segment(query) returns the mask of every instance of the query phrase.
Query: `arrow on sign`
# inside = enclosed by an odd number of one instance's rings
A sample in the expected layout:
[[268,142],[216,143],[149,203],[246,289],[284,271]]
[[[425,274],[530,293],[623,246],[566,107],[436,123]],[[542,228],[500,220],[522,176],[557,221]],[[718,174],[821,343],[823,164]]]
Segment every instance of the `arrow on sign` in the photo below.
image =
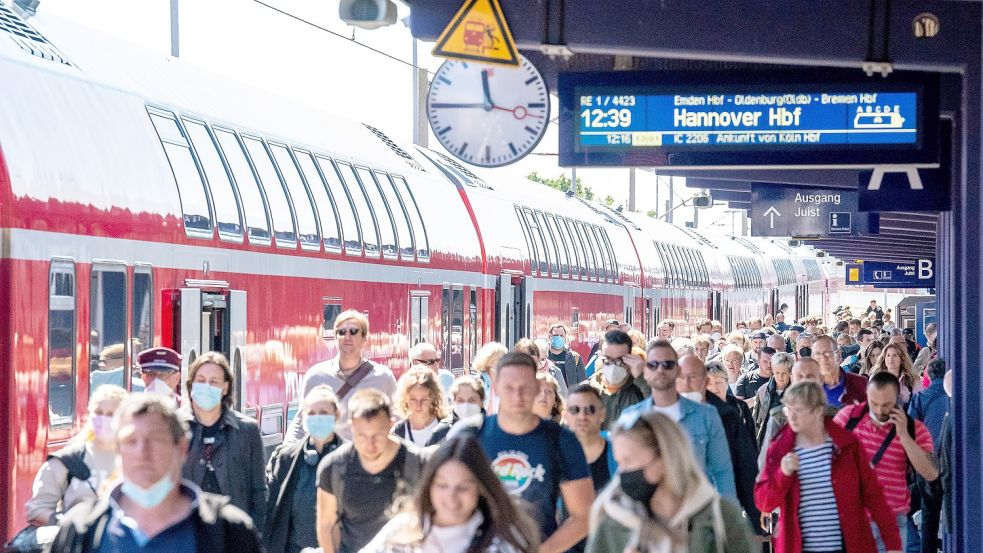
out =
[[776,215],[780,217],[781,215],[774,206],[770,206],[768,210],[762,215],[765,217],[770,217],[770,228],[774,230],[775,224],[774,226],[775,220],[774,218]]

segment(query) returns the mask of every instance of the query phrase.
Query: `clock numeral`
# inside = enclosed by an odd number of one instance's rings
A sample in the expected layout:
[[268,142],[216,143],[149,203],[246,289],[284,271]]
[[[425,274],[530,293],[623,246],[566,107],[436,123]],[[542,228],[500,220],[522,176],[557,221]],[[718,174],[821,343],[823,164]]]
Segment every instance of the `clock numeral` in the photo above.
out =
[[459,156],[463,156],[468,144],[466,141],[458,150],[458,152],[457,152]]
[[533,102],[535,103],[529,103],[528,106],[530,108],[545,108],[545,103]]
[[508,145],[513,155],[518,155],[518,151],[514,144],[515,143],[509,142],[509,144]]
[[485,154],[484,158],[486,162],[490,160],[491,156],[491,151],[490,146],[486,146],[485,150]]
[[452,81],[443,76],[441,76],[437,79],[444,83],[448,85],[452,85]]
[[537,78],[539,77],[533,76],[525,81],[524,84],[527,85],[531,84],[539,79]]
[[437,135],[443,135],[450,131],[452,127],[450,126],[448,126],[438,131]]
[[535,135],[538,134],[538,131],[528,126],[525,126],[524,129],[531,134]]

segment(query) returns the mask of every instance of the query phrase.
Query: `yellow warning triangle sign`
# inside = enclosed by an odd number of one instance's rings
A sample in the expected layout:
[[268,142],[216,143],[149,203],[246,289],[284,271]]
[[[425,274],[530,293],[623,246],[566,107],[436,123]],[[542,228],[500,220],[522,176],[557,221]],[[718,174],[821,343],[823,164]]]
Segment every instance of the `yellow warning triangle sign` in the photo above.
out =
[[514,40],[506,23],[498,0],[466,0],[439,37],[432,52],[434,56],[472,62],[518,66],[520,61]]

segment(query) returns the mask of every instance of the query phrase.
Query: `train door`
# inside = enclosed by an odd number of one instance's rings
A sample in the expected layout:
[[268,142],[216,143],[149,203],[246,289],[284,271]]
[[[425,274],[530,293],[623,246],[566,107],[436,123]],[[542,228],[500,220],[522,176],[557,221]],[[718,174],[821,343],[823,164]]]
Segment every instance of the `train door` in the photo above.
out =
[[[779,296],[779,292],[776,288],[770,291],[768,305],[766,309],[766,313],[774,313],[778,310],[780,303]],[[754,316],[759,316],[763,317],[765,314],[754,314]]]
[[469,341],[465,324],[465,288],[461,285],[449,285],[445,284],[443,289],[442,314],[442,355],[444,362],[444,366],[455,374],[464,374],[466,355],[465,348]]
[[651,333],[653,326],[653,300],[650,296],[643,299],[643,310],[644,316],[641,329],[643,335],[647,336]]
[[624,322],[635,327],[635,323],[636,299],[638,291],[637,287],[628,285],[625,289],[624,294],[624,317],[623,322]]
[[717,291],[711,291],[711,299],[710,320],[721,320],[722,314],[722,296],[721,292]]
[[529,319],[531,315],[531,297],[527,302],[526,293],[527,284],[522,275],[502,274],[496,284],[496,340],[510,349],[520,339],[528,335],[529,329]]
[[235,409],[241,410],[245,402],[245,390],[248,377],[243,356],[246,343],[246,326],[247,298],[245,290],[205,290],[198,288],[183,288],[162,290],[162,345],[177,350],[182,356],[182,382],[186,381],[188,368],[196,357],[207,351],[221,352],[229,360],[234,377],[235,389],[233,396]]

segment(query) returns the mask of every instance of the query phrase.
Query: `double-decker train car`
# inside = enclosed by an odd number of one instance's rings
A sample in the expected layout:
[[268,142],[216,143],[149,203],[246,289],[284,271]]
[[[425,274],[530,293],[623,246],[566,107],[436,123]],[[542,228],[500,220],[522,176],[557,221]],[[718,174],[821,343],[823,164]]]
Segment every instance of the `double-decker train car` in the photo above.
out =
[[0,537],[9,537],[24,524],[23,508],[35,473],[47,454],[63,445],[83,427],[90,390],[103,383],[140,390],[133,357],[143,348],[162,344],[182,352],[185,366],[206,350],[227,354],[236,375],[235,406],[259,420],[266,447],[276,447],[297,407],[300,378],[310,366],[336,354],[332,325],[341,309],[367,312],[371,327],[367,355],[401,373],[408,366],[407,349],[418,341],[432,341],[443,353],[446,367],[463,372],[482,343],[544,336],[551,322],[567,323],[573,346],[583,354],[602,336],[606,319],[626,320],[650,336],[659,319],[673,318],[681,335],[699,318],[722,318],[726,324],[764,312],[775,285],[764,279],[757,254],[725,237],[708,239],[692,231],[614,211],[532,183],[499,180],[492,171],[478,175],[440,153],[397,143],[382,130],[334,117],[42,15],[28,21],[0,0],[0,306],[0,391],[0,502]]

